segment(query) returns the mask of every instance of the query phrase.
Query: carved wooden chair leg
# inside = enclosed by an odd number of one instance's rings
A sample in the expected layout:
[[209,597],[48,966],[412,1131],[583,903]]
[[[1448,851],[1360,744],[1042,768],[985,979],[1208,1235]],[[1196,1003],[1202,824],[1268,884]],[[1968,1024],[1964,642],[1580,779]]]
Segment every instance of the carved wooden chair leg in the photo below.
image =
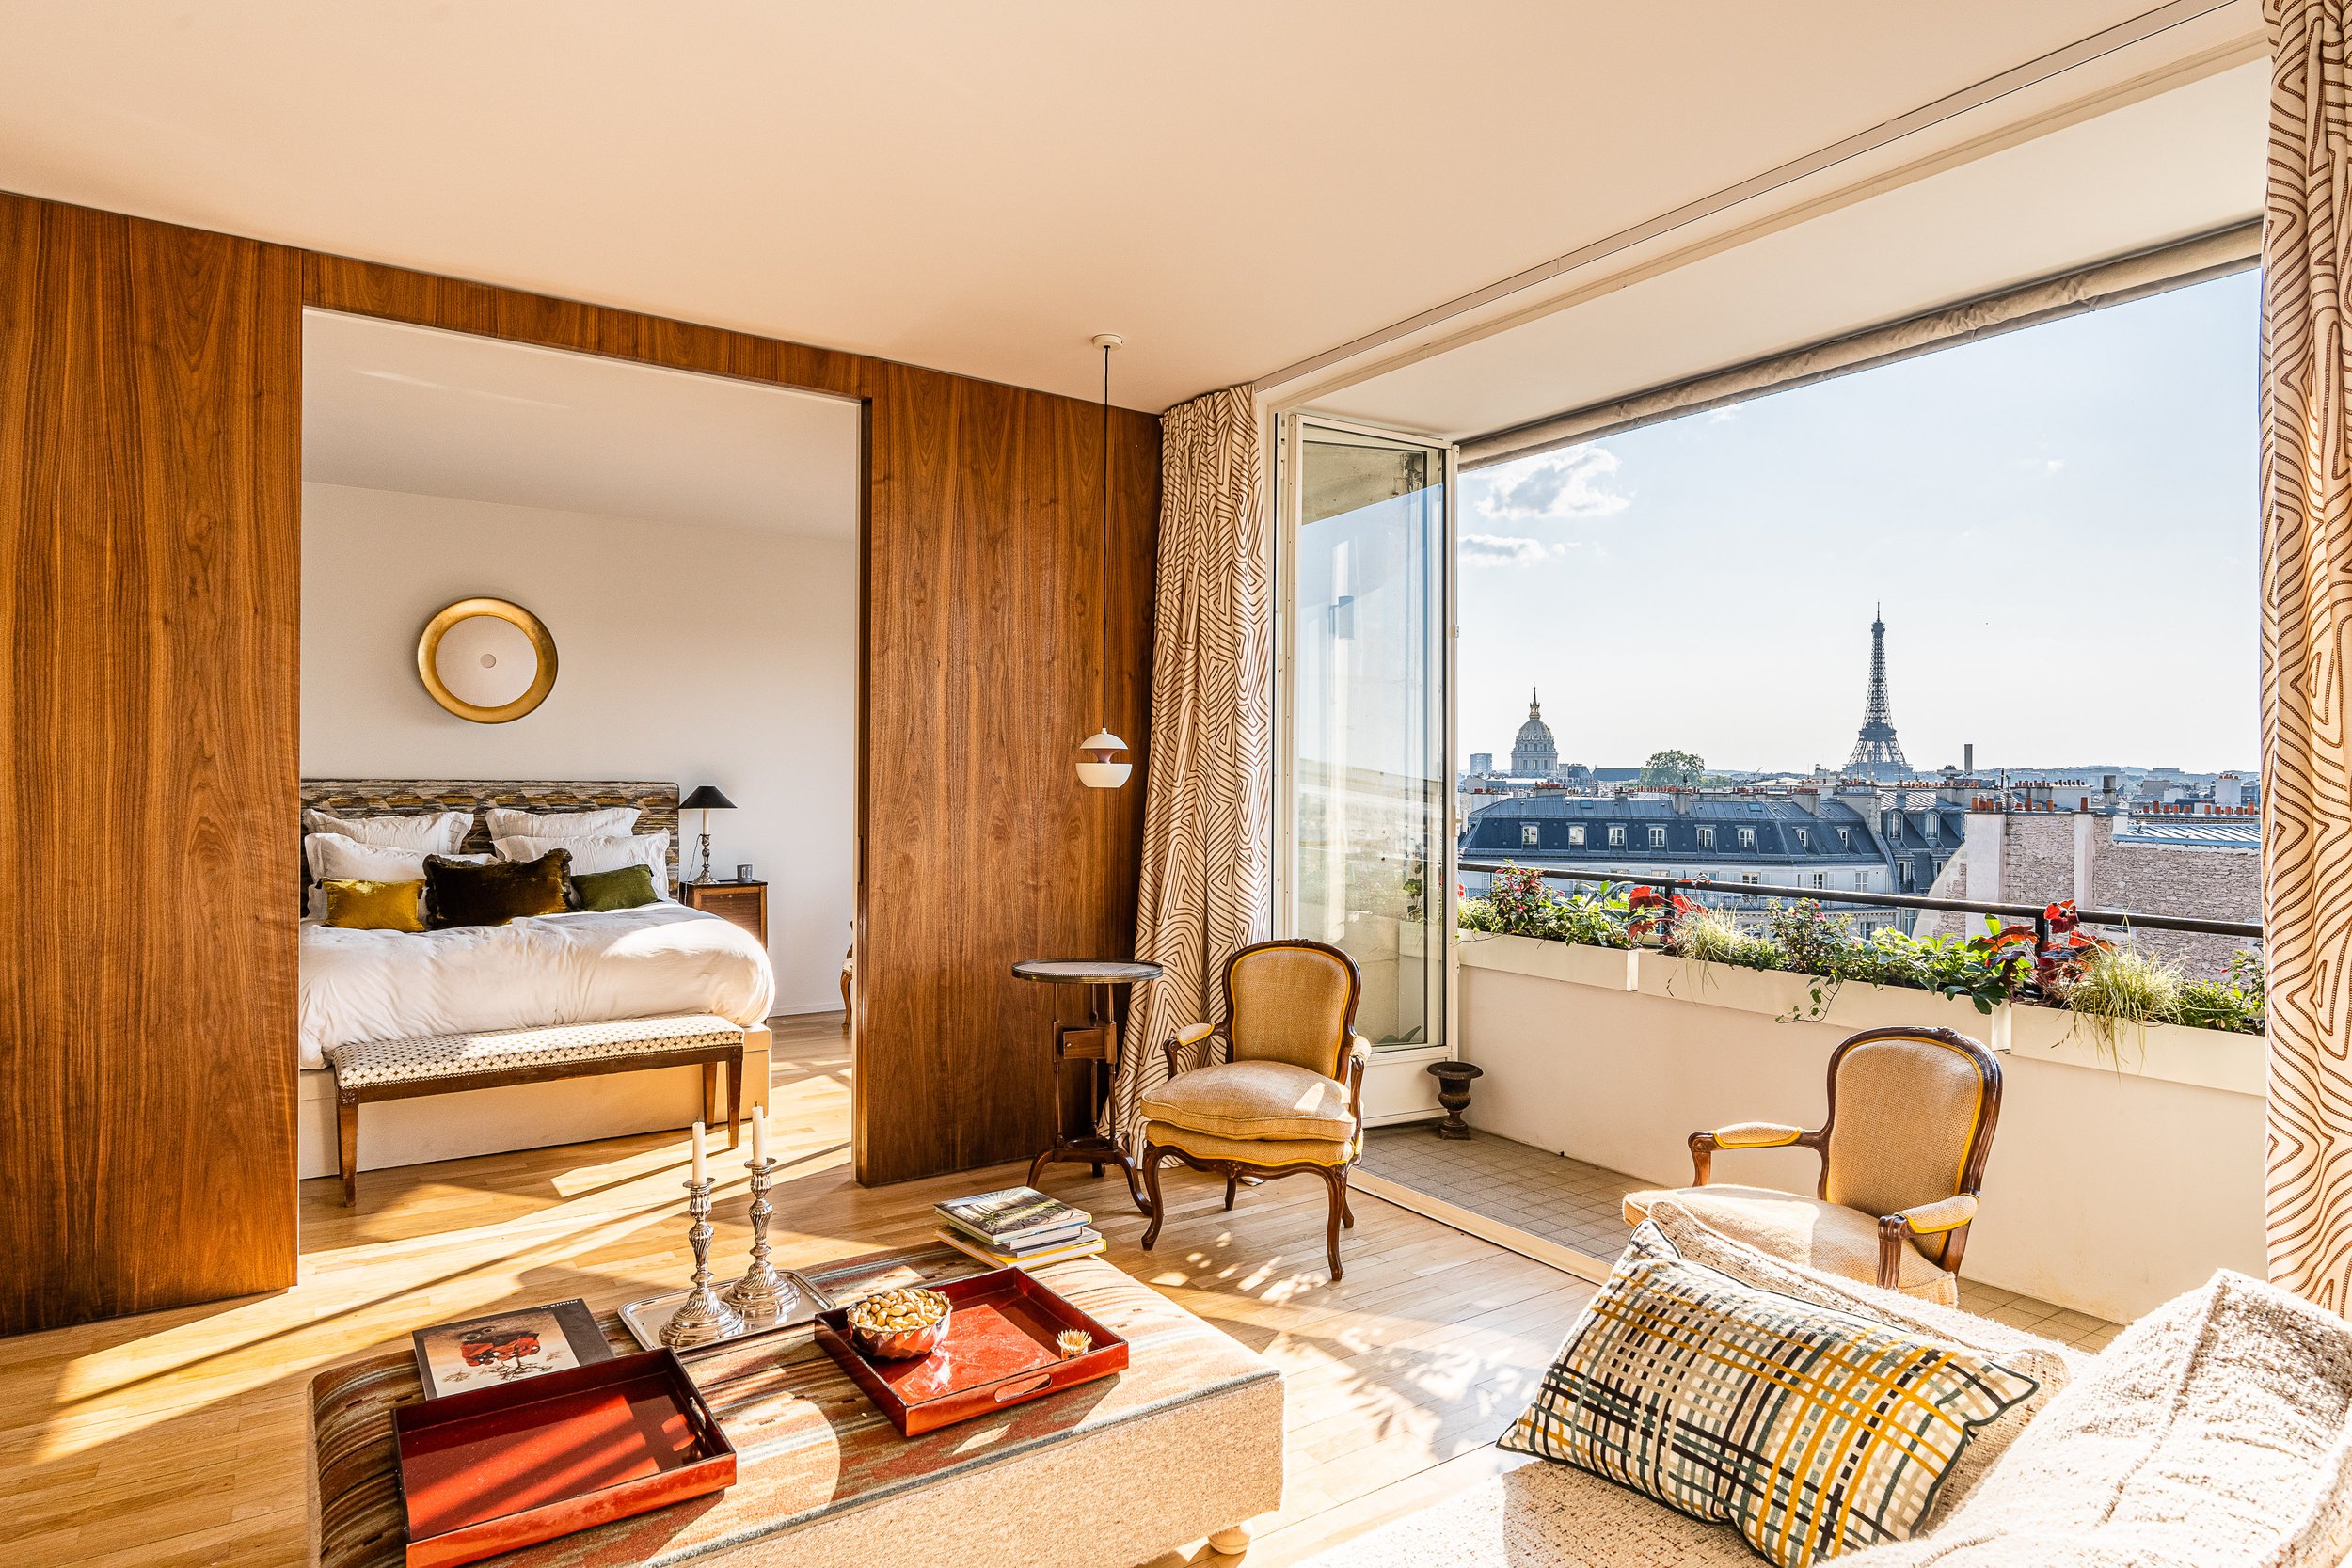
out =
[[1052,1149],[1048,1148],[1036,1156],[1030,1164],[1025,1184],[1032,1188],[1037,1188],[1041,1177],[1051,1159]]
[[1351,1195],[1347,1186],[1346,1169],[1343,1167],[1340,1175],[1342,1205],[1342,1217],[1343,1226],[1352,1229],[1355,1223],[1352,1212]]
[[1345,1167],[1325,1168],[1322,1173],[1328,1190],[1330,1208],[1327,1230],[1327,1249],[1330,1266],[1330,1279],[1335,1283],[1343,1278],[1343,1273],[1340,1259],[1339,1245],[1343,1210],[1345,1203]]
[[1165,1217],[1165,1208],[1160,1188],[1159,1177],[1161,1151],[1155,1145],[1146,1142],[1141,1154],[1142,1174],[1149,1204],[1150,1222],[1139,1240],[1139,1247],[1147,1252],[1154,1245]]
[[1238,1174],[1230,1172],[1227,1177],[1223,1208],[1229,1212],[1233,1208],[1238,1185]]

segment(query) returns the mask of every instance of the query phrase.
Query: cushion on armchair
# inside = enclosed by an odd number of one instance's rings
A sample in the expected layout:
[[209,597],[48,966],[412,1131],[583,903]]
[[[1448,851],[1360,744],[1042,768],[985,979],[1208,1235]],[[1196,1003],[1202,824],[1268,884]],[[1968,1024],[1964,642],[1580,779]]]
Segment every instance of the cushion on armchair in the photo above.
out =
[[[1880,1249],[1877,1216],[1840,1205],[1772,1190],[1727,1184],[1631,1193],[1622,1202],[1627,1224],[1639,1225],[1654,1204],[1671,1199],[1711,1228],[1765,1252],[1822,1272],[1864,1281],[1876,1280]],[[1949,1307],[1958,1305],[1957,1280],[1908,1243],[1899,1263],[1898,1288],[1901,1292]]]
[[1232,1140],[1347,1140],[1356,1128],[1343,1084],[1302,1067],[1277,1060],[1239,1060],[1184,1072],[1143,1095],[1139,1107],[1147,1118]]
[[1360,1139],[1235,1139],[1186,1129],[1171,1123],[1153,1120],[1145,1122],[1145,1140],[1163,1148],[1177,1148],[1200,1160],[1228,1160],[1270,1166],[1303,1163],[1330,1166],[1352,1164],[1361,1152]]

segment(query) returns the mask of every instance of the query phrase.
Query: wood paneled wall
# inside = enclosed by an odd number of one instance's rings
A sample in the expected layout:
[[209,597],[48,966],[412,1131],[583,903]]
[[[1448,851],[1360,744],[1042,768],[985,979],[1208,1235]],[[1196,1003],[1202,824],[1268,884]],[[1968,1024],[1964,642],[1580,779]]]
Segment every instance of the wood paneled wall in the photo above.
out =
[[1120,792],[1089,791],[1074,780],[1075,744],[1105,720],[1144,756],[1161,437],[1155,417],[1114,410],[1107,596],[1107,713],[1096,711],[1097,635],[1103,597],[1103,428],[1099,404],[851,355],[332,257],[306,258],[305,296],[316,307],[858,398],[866,405],[867,487],[864,536],[855,1140],[859,1180],[881,1184],[1028,1156],[1052,1137],[1049,992],[1010,977],[1010,964],[1027,956],[1130,956],[1141,831],[1143,769]]
[[279,1288],[294,1279],[294,914],[282,890],[296,847],[300,258],[281,247],[0,194],[0,610],[5,806],[0,816],[0,1334]]
[[[0,1334],[282,1287],[294,1278],[295,916],[280,890],[297,846],[300,310],[311,306],[858,398],[866,408],[855,1151],[860,1180],[885,1183],[1025,1156],[1051,1137],[1050,994],[1009,974],[1025,956],[1126,956],[1131,950],[1143,783],[1102,793],[1076,784],[1074,744],[1105,721],[1144,756],[1160,431],[1155,418],[1116,411],[1108,557],[1103,552],[1103,432],[1097,404],[850,355],[0,194],[0,619],[9,640],[0,687],[8,716],[0,970]],[[1096,636],[1106,618],[1108,703],[1098,708]]]

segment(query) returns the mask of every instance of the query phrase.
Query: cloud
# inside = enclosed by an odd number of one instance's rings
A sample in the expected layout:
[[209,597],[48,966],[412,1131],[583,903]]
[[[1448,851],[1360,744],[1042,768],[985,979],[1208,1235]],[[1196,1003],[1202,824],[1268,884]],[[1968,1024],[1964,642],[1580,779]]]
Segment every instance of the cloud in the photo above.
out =
[[1457,542],[1457,556],[1462,564],[1469,566],[1499,567],[1534,565],[1566,553],[1569,546],[1564,544],[1547,546],[1541,541],[1527,537],[1472,533],[1460,535]]
[[1629,498],[1607,490],[1604,483],[1618,469],[1618,458],[1604,448],[1578,444],[1542,456],[1493,485],[1478,503],[1481,515],[1500,520],[1529,521],[1597,518],[1623,511],[1629,503]]
[[1727,422],[1737,418],[1740,411],[1738,405],[1727,405],[1711,411],[1708,416],[1708,422],[1712,423]]
[[2065,460],[2061,458],[2052,458],[2046,460],[2044,466],[2045,472],[2052,473],[2057,473],[2065,467]]

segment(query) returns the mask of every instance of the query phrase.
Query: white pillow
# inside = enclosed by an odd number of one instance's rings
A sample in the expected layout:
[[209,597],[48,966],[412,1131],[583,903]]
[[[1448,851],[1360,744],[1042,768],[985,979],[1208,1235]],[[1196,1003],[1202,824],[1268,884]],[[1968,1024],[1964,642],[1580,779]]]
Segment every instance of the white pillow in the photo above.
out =
[[532,861],[559,847],[571,852],[570,872],[575,875],[619,869],[641,863],[652,870],[656,891],[664,900],[674,901],[668,865],[669,833],[660,832],[627,837],[602,836],[569,837],[519,835],[494,839],[493,847],[501,857],[510,861]]
[[415,850],[423,853],[453,854],[460,848],[472,822],[472,813],[464,810],[424,815],[388,815],[350,817],[307,808],[303,814],[306,859],[313,883],[322,879],[317,857],[309,839],[318,835],[336,835],[358,843]]
[[514,836],[557,839],[624,837],[631,834],[641,812],[637,807],[613,807],[574,812],[540,812],[491,806],[484,811],[487,832],[492,840]]
[[[310,912],[321,916],[325,913],[323,882],[329,879],[383,881],[422,880],[427,855],[442,852],[364,843],[341,834],[321,832],[311,834],[306,842],[314,876]],[[462,854],[446,857],[472,863],[488,863],[494,855]]]

